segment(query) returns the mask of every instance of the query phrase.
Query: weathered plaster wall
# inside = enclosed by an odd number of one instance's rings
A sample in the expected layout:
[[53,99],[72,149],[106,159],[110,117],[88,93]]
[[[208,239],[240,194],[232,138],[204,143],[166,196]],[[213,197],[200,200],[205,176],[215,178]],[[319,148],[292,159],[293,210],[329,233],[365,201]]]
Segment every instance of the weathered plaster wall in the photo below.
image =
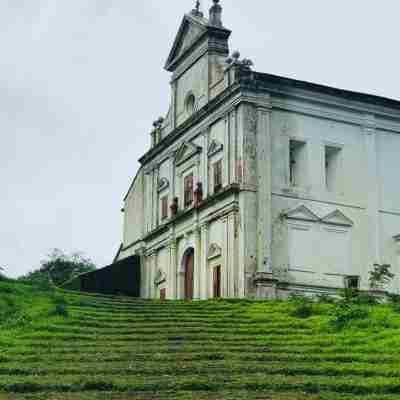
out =
[[123,244],[126,246],[142,238],[144,234],[144,204],[145,200],[144,193],[144,179],[143,170],[141,169],[138,173],[134,183],[126,199],[124,207],[124,227]]
[[[400,135],[380,132],[369,122],[374,118],[358,113],[343,113],[322,107],[315,108],[315,113],[323,111],[335,116],[335,120],[297,113],[292,111],[273,110],[272,116],[273,212],[273,267],[287,280],[308,285],[343,286],[343,276],[348,275],[360,275],[362,288],[368,288],[368,273],[374,262],[389,262],[398,270],[397,248],[392,236],[400,232],[400,188],[395,184],[399,165],[397,160],[400,149]],[[306,166],[302,172],[305,178],[302,185],[291,185],[289,181],[289,140],[297,140],[305,143]],[[340,148],[341,158],[340,191],[329,190],[326,185],[325,145]],[[335,224],[301,220],[312,218],[308,215],[299,216],[295,220],[282,219],[279,215],[303,205],[320,219],[337,210],[352,221],[352,226],[344,227]],[[349,119],[360,119],[360,124],[345,121]],[[392,286],[400,288],[399,280]],[[337,121],[340,115],[344,121]]]
[[177,125],[178,125],[185,121],[190,115],[186,110],[185,105],[185,101],[189,93],[193,93],[196,99],[196,108],[197,110],[203,107],[208,102],[208,61],[207,57],[203,57],[199,60],[178,79],[176,83],[176,115]]

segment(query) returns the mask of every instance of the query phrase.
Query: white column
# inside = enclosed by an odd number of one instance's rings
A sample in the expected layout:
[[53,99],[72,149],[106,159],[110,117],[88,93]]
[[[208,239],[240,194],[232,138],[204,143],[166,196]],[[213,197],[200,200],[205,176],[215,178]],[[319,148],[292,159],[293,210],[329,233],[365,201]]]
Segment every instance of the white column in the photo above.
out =
[[206,132],[203,132],[202,136],[202,140],[203,150],[201,156],[202,157],[201,180],[203,187],[203,196],[205,199],[206,195],[206,182],[208,155],[208,140],[207,136],[208,136]]
[[228,273],[228,291],[229,297],[236,298],[238,294],[237,287],[238,283],[237,262],[237,247],[235,241],[235,221],[236,217],[235,213],[229,213],[227,223],[228,245],[228,261],[227,265]]
[[[170,175],[169,200],[169,205],[171,205],[174,197],[175,197],[175,166],[174,159],[172,156],[169,161],[170,165]],[[169,209],[168,212],[170,213]]]
[[209,296],[210,289],[209,287],[208,270],[208,266],[207,259],[208,255],[209,239],[208,240],[209,232],[209,226],[207,222],[206,224],[202,225],[201,230],[201,246],[202,250],[201,255],[201,289],[200,298],[205,301]]
[[153,229],[156,229],[158,225],[159,221],[158,216],[159,212],[159,208],[158,191],[159,169],[159,167],[156,167],[154,171],[153,190],[153,200],[154,198],[153,205],[153,216],[154,214],[153,221]]
[[367,160],[366,167],[366,176],[365,182],[368,182],[368,190],[366,191],[367,201],[368,199],[367,211],[369,223],[368,234],[369,239],[366,248],[369,253],[369,264],[365,273],[366,276],[374,263],[381,263],[379,238],[380,236],[379,209],[379,191],[378,176],[377,153],[375,122],[374,116],[368,114],[365,118],[365,122],[362,128],[365,135],[366,151],[366,155],[365,160]]
[[175,129],[177,125],[177,111],[176,113],[177,105],[177,86],[176,82],[178,81],[175,81],[171,83],[171,87],[172,99],[171,103],[172,107],[172,111],[171,109],[172,114],[171,118],[172,128]]
[[202,253],[201,248],[201,232],[199,227],[196,227],[194,232],[195,236],[195,248],[194,271],[194,296],[193,296],[196,300],[200,299],[201,283],[200,284],[201,278],[201,257]]
[[231,148],[230,141],[230,121],[229,114],[224,118],[225,128],[224,150],[224,161],[223,175],[224,173],[223,181],[224,185],[226,185],[230,183],[230,151],[231,151],[230,146]]
[[168,298],[171,299],[178,299],[177,292],[177,276],[178,272],[177,263],[177,249],[176,240],[172,240],[170,244],[170,267],[169,271]]
[[229,184],[237,182],[236,171],[236,166],[238,157],[237,152],[237,134],[236,113],[236,109],[233,109],[229,115],[230,121],[230,127],[229,131],[230,141],[230,179]]
[[154,273],[153,271],[155,267],[155,253],[151,253],[147,258],[147,298],[151,299],[152,298],[154,297],[153,289],[154,285]]
[[258,183],[257,216],[257,268],[258,272],[271,272],[271,250],[272,228],[272,172],[271,149],[270,110],[265,108],[258,108],[257,151],[257,179]]
[[141,256],[141,283],[140,294],[141,298],[147,298],[148,287],[147,272],[147,265],[148,265],[147,261],[147,257],[143,253]]
[[222,245],[222,255],[221,278],[221,297],[229,297],[230,293],[229,292],[229,265],[228,242],[229,235],[228,226],[228,218],[226,215],[221,221],[223,225],[224,239]]
[[207,130],[204,134],[204,164],[203,169],[204,173],[203,180],[203,197],[205,200],[208,196],[209,190],[209,177],[208,148],[210,144],[209,141],[209,136],[210,128],[207,128]]

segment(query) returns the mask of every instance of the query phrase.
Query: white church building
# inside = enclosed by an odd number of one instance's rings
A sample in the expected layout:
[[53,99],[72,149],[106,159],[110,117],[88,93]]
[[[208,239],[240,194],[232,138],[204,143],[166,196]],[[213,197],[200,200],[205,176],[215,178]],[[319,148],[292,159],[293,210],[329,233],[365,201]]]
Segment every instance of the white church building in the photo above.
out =
[[141,166],[124,200],[124,223],[123,242],[115,260],[121,260],[133,255],[141,256],[141,296],[145,298],[194,299],[255,297],[260,298],[283,298],[293,291],[327,292],[346,287],[369,288],[369,272],[375,263],[389,263],[396,276],[389,289],[399,291],[400,285],[400,101],[343,90],[253,71],[251,61],[229,51],[230,31],[222,24],[222,8],[218,0],[214,0],[207,19],[197,7],[185,15],[165,65],[171,76],[171,94],[168,114],[154,123],[151,148],[140,159]]

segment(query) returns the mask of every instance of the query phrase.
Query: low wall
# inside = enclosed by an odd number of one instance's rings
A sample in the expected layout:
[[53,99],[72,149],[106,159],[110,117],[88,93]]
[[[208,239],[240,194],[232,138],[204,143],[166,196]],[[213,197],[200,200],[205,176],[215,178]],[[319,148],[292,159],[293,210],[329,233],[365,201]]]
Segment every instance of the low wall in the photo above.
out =
[[74,290],[86,292],[90,292],[104,294],[121,294],[134,297],[140,297],[140,257],[136,256],[132,256],[125,259],[98,270],[85,274],[83,274],[66,283],[63,287],[68,290]]

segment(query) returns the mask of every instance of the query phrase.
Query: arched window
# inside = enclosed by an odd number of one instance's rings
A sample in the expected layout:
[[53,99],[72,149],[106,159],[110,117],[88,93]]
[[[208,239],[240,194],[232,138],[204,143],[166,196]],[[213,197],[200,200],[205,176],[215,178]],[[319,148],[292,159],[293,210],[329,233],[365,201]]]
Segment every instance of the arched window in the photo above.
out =
[[193,93],[191,92],[187,95],[185,103],[186,112],[190,115],[194,113],[195,112],[196,100],[196,99]]

